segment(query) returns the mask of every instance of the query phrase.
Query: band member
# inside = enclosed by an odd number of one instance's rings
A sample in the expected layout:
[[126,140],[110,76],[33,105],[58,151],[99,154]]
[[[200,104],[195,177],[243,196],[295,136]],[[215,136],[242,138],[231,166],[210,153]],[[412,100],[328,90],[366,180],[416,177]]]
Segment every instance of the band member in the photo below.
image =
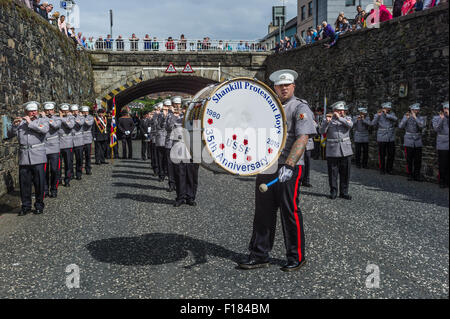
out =
[[436,146],[438,154],[439,176],[439,186],[442,188],[449,187],[449,101],[442,103],[442,109],[439,114],[440,115],[434,117],[432,121],[432,125],[434,130],[437,134]]
[[315,111],[314,118],[317,125],[317,133],[314,137],[314,154],[313,158],[316,160],[320,159],[324,160],[326,159],[325,148],[325,142],[323,146],[322,145],[322,137],[319,133],[319,128],[320,128],[323,121],[323,109],[319,108],[318,107]]
[[143,115],[139,123],[141,135],[141,152],[142,160],[145,161],[151,158],[150,147],[151,138],[150,137],[151,130],[150,121],[150,112],[146,111]]
[[[110,140],[112,127],[112,114],[110,109],[106,113],[107,124],[106,129],[106,134],[108,135],[108,139],[105,143],[104,148],[104,158],[107,159],[111,159],[111,155],[114,158],[119,159],[119,151],[118,142],[112,147],[112,151],[111,152]],[[116,127],[116,135],[117,137],[120,135]],[[105,163],[107,164],[109,162],[105,162],[104,165]]]
[[426,125],[426,117],[422,116],[419,116],[420,108],[420,103],[415,103],[409,107],[409,112],[406,113],[399,124],[399,129],[405,129],[404,141],[405,155],[407,163],[407,172],[409,181],[415,180],[419,182],[423,180],[421,176],[422,154],[422,149],[423,145],[422,138],[422,131]]
[[[132,133],[135,129],[135,125],[133,120],[130,115],[129,110],[126,106],[122,112],[123,115],[119,118],[118,123],[118,130],[122,140],[122,151],[123,159],[132,159],[133,155],[132,140]],[[128,157],[127,154],[127,147],[128,149]]]
[[94,118],[93,133],[93,137],[95,144],[95,165],[106,164],[108,163],[105,160],[105,155],[107,151],[109,143],[108,142],[110,137],[108,133],[106,125],[107,125],[107,119],[105,115],[105,111],[102,107],[97,110],[98,115]]
[[159,172],[159,181],[162,182],[168,174],[168,170],[167,163],[165,143],[166,141],[166,135],[167,133],[165,128],[167,119],[169,114],[169,106],[172,105],[170,100],[165,100],[163,105],[162,112],[158,116],[156,130],[156,143],[157,153]]
[[151,165],[154,172],[154,176],[159,176],[159,170],[160,172],[158,154],[156,143],[157,137],[157,128],[158,120],[160,113],[161,108],[162,110],[163,103],[158,103],[155,107],[152,118],[150,122],[151,131],[150,136],[151,134]]
[[[65,173],[64,180],[64,187],[70,187],[70,182],[72,178],[73,174],[73,141],[72,130],[75,125],[75,119],[69,109],[70,108],[69,104],[62,104],[59,109],[59,114],[61,121],[61,126],[59,131],[60,141],[60,151],[62,160],[64,163],[64,169]],[[62,172],[60,175],[60,180],[62,177]]]
[[83,115],[85,119],[84,122],[82,132],[83,130],[83,153],[85,168],[86,175],[92,175],[91,168],[91,153],[93,137],[92,132],[93,127],[94,123],[94,117],[89,114],[89,107],[84,105],[81,109]]
[[[173,163],[170,157],[170,152],[172,148],[173,144],[173,140],[171,138],[171,133],[174,126],[175,121],[180,115],[181,102],[182,102],[180,97],[175,97],[172,101],[173,105],[169,107],[169,111],[168,116],[166,120],[166,140],[165,144],[166,152],[166,157],[168,172],[168,183],[169,187],[168,191],[171,192],[175,190],[175,176]],[[174,115],[175,110],[177,112],[177,116]]]
[[392,110],[392,102],[386,102],[381,105],[381,108],[374,117],[371,124],[378,127],[377,134],[377,139],[379,151],[379,164],[380,172],[382,175],[386,173],[393,174],[393,168],[395,156],[395,131],[396,123],[398,119]]
[[46,135],[45,144],[47,159],[46,171],[45,186],[45,196],[52,198],[57,197],[57,191],[59,184],[61,167],[60,150],[60,141],[59,132],[61,125],[61,119],[57,116],[55,116],[55,109],[56,103],[52,102],[44,102],[44,111],[41,115],[41,117],[48,120],[49,130]]
[[83,127],[85,119],[79,112],[79,106],[75,104],[71,106],[71,110],[75,121],[75,125],[72,131],[73,133],[73,151],[75,155],[76,163],[76,180],[82,180],[83,156],[83,148],[84,144],[83,133]]
[[358,108],[359,115],[353,117],[354,132],[355,152],[355,160],[357,168],[368,168],[369,139],[369,127],[371,126],[371,122],[370,117],[366,108],[360,107],[362,108]]
[[32,101],[25,104],[25,116],[16,118],[13,123],[10,133],[17,135],[20,148],[19,151],[19,177],[20,191],[22,206],[19,216],[23,216],[31,212],[32,202],[32,187],[34,184],[35,196],[35,214],[42,214],[44,210],[45,167],[47,162],[45,143],[45,139],[49,129],[48,119],[38,117],[38,112],[39,102]]
[[353,123],[351,117],[345,115],[348,108],[344,101],[340,101],[333,104],[332,107],[333,113],[327,114],[326,119],[322,124],[320,131],[321,134],[327,134],[327,143],[326,152],[328,167],[328,174],[330,190],[330,199],[336,199],[338,191],[338,185],[337,180],[339,175],[339,197],[344,199],[351,200],[351,196],[348,194],[349,186],[351,162],[351,156],[353,155],[352,144],[350,137],[350,132],[353,126]]
[[[317,133],[312,112],[306,101],[294,97],[295,84],[298,74],[291,70],[280,70],[270,75],[270,80],[274,82],[274,88],[283,105],[287,123],[287,137],[285,147],[278,162],[277,172],[260,174],[256,177],[255,202],[255,212],[252,237],[249,246],[250,254],[247,260],[240,263],[239,267],[243,269],[254,269],[268,266],[270,252],[274,244],[276,220],[276,212],[280,207],[280,212],[286,250],[287,262],[280,270],[291,271],[297,270],[305,263],[305,239],[303,227],[303,220],[300,208],[299,185],[303,164],[303,157],[310,135],[313,136]],[[261,183],[267,183],[279,177],[279,182],[270,187],[266,193],[262,193],[257,189]]]

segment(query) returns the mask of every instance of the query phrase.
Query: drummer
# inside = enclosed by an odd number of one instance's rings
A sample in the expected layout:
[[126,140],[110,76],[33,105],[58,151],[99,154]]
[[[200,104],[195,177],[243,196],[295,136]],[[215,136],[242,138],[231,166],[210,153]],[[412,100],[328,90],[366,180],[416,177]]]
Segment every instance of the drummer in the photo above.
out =
[[[274,88],[283,105],[287,123],[287,140],[278,162],[277,172],[258,175],[256,181],[255,212],[252,237],[249,246],[250,254],[246,260],[238,265],[243,269],[251,269],[269,267],[269,254],[274,244],[277,210],[280,208],[287,258],[287,263],[280,269],[284,271],[296,271],[305,264],[305,240],[302,216],[299,204],[299,182],[302,174],[303,156],[310,136],[314,136],[317,132],[314,123],[314,116],[307,102],[294,96],[295,84],[298,74],[291,70],[280,70],[270,75],[270,80],[274,82]],[[261,183],[267,183],[279,177],[279,182],[270,187],[267,192],[262,193],[257,189]]]

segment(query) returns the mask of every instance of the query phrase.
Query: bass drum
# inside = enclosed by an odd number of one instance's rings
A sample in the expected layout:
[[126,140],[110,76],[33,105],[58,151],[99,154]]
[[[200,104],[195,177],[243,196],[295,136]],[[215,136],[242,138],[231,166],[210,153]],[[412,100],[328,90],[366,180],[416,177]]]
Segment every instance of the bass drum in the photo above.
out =
[[209,170],[241,176],[250,176],[262,173],[274,164],[278,159],[285,145],[287,131],[285,114],[281,103],[274,92],[264,83],[254,79],[246,78],[237,78],[215,85],[208,86],[197,93],[187,109],[183,123],[185,130],[184,140],[193,160]]

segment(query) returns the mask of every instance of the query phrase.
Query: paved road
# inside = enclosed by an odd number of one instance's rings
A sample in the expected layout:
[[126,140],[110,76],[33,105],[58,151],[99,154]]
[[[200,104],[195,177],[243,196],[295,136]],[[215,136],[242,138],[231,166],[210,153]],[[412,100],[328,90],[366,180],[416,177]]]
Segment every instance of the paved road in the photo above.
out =
[[[441,190],[434,184],[407,182],[404,177],[378,175],[376,171],[352,169],[351,192],[355,199],[350,202],[342,200],[330,201],[325,197],[328,192],[325,161],[313,162],[312,182],[315,187],[302,190],[301,206],[304,216],[308,264],[297,273],[285,273],[279,270],[284,258],[284,245],[279,223],[271,268],[251,271],[235,270],[236,262],[245,255],[252,230],[254,190],[254,179],[217,175],[201,168],[198,207],[183,206],[177,209],[172,206],[174,194],[166,192],[167,184],[158,182],[150,173],[149,163],[137,160],[116,160],[113,165],[95,166],[93,174],[73,183],[71,188],[61,188],[58,199],[47,199],[45,215],[17,217],[15,213],[3,214],[0,218],[0,298],[327,298],[449,298],[449,205],[448,190]],[[76,264],[80,270],[80,289],[66,288],[66,266]],[[380,288],[367,288],[366,279],[373,271],[366,272],[367,265],[378,266],[380,277]],[[136,156],[141,151],[136,144]]]

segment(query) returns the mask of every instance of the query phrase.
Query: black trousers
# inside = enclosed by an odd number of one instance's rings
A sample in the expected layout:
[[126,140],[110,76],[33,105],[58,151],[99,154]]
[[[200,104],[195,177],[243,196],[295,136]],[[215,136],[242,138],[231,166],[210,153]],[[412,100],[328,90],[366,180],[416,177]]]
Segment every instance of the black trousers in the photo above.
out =
[[151,158],[150,143],[147,139],[141,141],[141,154],[142,160],[146,160]]
[[355,141],[355,162],[357,167],[361,167],[366,168],[368,167],[368,157],[369,143],[356,143]]
[[173,163],[174,170],[174,174],[175,186],[177,196],[176,201],[186,200],[195,200],[198,186],[198,176],[199,164],[191,163],[179,163],[177,164]]
[[85,167],[85,171],[86,173],[90,173],[92,168],[91,163],[91,154],[92,144],[86,144],[84,145],[83,146],[83,154]]
[[166,155],[167,169],[168,175],[167,173],[169,187],[171,187],[175,188],[176,181],[175,180],[175,171],[174,164],[171,159],[170,157],[170,153],[171,149],[166,148]]
[[99,140],[95,141],[95,163],[97,164],[104,163],[105,161],[105,156],[106,150],[105,148],[107,141],[97,141]]
[[321,154],[320,155],[321,151],[320,141],[314,141],[314,150],[312,154],[312,158],[315,160],[318,160]]
[[[395,143],[393,142],[378,142],[379,152],[379,167],[382,172],[392,172],[395,156]],[[386,159],[387,156],[387,161]]]
[[60,179],[61,163],[60,153],[55,153],[53,154],[47,154],[47,164],[45,168],[46,174],[45,179],[44,191],[47,195],[50,189],[50,193],[56,193],[58,188]]
[[422,149],[420,146],[419,148],[405,147],[405,155],[407,163],[407,174],[412,177],[415,178],[419,178],[420,176],[422,160]]
[[73,151],[75,155],[75,161],[76,159],[75,168],[75,174],[77,178],[81,178],[82,174],[83,162],[83,146],[73,147]]
[[309,184],[310,182],[310,174],[311,160],[312,150],[306,150],[304,154],[304,165],[302,171],[302,175],[301,180],[302,184]]
[[350,177],[351,159],[351,155],[346,157],[327,157],[329,185],[331,194],[338,194],[338,177],[339,179],[339,195],[348,195]]
[[[64,177],[64,181],[65,183],[69,183],[73,176],[73,149],[69,148],[65,149],[61,149],[60,152],[62,160],[64,163],[64,170],[65,172]],[[61,169],[60,179],[62,180],[62,171]]]
[[288,261],[303,261],[305,258],[305,239],[302,214],[299,206],[300,202],[300,190],[299,185],[302,172],[302,166],[297,166],[293,175],[289,181],[282,183],[277,183],[270,187],[266,193],[259,192],[259,185],[263,183],[266,184],[278,177],[278,173],[270,174],[261,174],[257,176],[255,188],[255,212],[253,224],[253,232],[249,247],[251,255],[261,259],[267,259],[273,247],[275,235],[277,215],[278,208],[280,208],[281,223],[283,231],[287,257]]
[[150,144],[151,162],[151,166],[155,174],[159,175],[159,169],[157,156],[157,152],[155,143],[151,142]]
[[32,188],[34,184],[35,196],[35,210],[43,210],[45,206],[44,203],[45,192],[44,190],[45,186],[46,164],[38,164],[36,165],[29,165],[19,166],[19,176],[20,192],[22,205],[22,209],[27,210],[31,210],[32,204]]
[[[124,159],[129,158],[127,159],[132,159],[133,153],[132,142],[132,138],[130,137],[124,137],[122,140],[122,152],[123,156],[122,158]],[[128,157],[127,154],[127,147],[128,149]]]
[[157,146],[156,149],[158,164],[158,174],[160,178],[166,178],[164,177],[168,175],[168,168],[166,156],[166,148]]
[[449,151],[447,150],[438,150],[438,155],[439,175],[439,182],[442,186],[443,185],[449,186]]

